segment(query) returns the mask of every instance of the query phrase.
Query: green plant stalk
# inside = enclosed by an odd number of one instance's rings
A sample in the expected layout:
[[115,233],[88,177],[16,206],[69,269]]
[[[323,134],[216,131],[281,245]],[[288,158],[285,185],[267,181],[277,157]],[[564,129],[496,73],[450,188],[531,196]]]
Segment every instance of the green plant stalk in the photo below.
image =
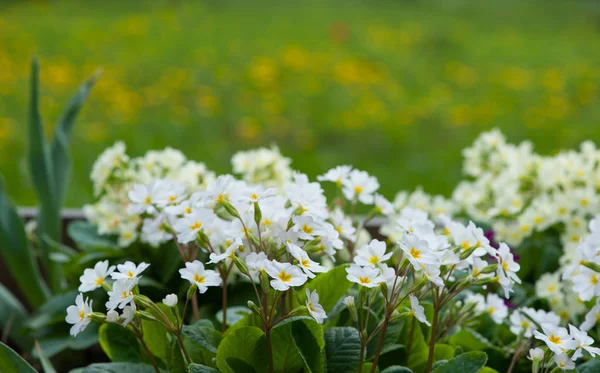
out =
[[437,295],[437,291],[432,287],[433,297],[433,302],[434,310],[432,326],[431,331],[431,335],[429,343],[429,353],[427,365],[426,373],[431,373],[433,364],[436,338],[438,321],[440,307],[440,303]]

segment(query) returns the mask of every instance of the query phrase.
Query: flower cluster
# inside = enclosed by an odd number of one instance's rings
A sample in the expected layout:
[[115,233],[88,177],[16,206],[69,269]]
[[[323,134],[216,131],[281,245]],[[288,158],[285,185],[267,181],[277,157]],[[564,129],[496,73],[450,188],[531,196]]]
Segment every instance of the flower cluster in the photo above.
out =
[[[143,157],[131,158],[127,155],[125,146],[121,141],[112,146],[108,148],[99,156],[92,169],[91,176],[95,195],[98,199],[94,204],[84,206],[84,212],[88,220],[97,226],[99,234],[116,235],[120,246],[125,247],[137,240],[140,236],[139,227],[141,223],[139,216],[127,214],[128,207],[131,203],[128,196],[128,191],[137,183],[147,183],[156,178],[167,178],[178,182],[185,191],[191,191],[203,188],[205,184],[214,178],[214,174],[208,170],[204,164],[188,160],[180,151],[169,148],[159,151],[148,151]],[[143,233],[140,237],[145,241]]]
[[251,184],[260,184],[269,187],[281,187],[290,182],[292,175],[292,170],[290,167],[291,159],[282,156],[279,150],[275,145],[270,148],[261,148],[239,152],[233,155],[231,161],[234,173],[242,176],[242,179]]

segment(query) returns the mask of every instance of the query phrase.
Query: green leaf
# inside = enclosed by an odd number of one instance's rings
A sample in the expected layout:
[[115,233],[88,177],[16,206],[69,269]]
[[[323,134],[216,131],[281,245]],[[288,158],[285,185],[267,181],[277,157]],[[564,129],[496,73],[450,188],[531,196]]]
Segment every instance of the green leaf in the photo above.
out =
[[394,365],[394,366],[387,367],[387,368],[380,372],[383,373],[413,373],[413,371],[407,367],[402,366],[398,366]]
[[40,272],[35,264],[33,250],[28,241],[26,235],[24,225],[15,208],[10,202],[5,192],[3,180],[0,179],[0,255],[9,271],[28,303],[33,308],[37,308],[48,298],[49,292],[40,275]]
[[31,338],[26,334],[22,334],[22,329],[28,316],[28,314],[25,308],[15,296],[11,293],[0,283],[0,324],[1,328],[5,333],[8,329],[8,334],[11,340],[22,349],[26,349],[30,347],[32,342]]
[[[98,334],[99,324],[95,323],[91,323],[86,329],[75,337],[70,336],[63,328],[57,328],[58,330],[50,335],[40,338],[38,342],[45,355],[50,358],[62,351],[67,349],[76,350],[85,350],[98,343]],[[37,351],[33,350],[33,356],[37,358]]]
[[318,324],[315,320],[302,320],[292,323],[291,327],[293,340],[296,346],[304,363],[305,368],[305,372],[319,373],[323,372],[325,368],[324,365],[323,350],[325,346],[324,334],[322,326]]
[[292,334],[292,324],[290,323],[271,329],[271,340],[273,355],[274,371],[278,373],[294,372],[301,371],[304,365],[303,359],[297,347]]
[[183,334],[192,341],[210,352],[217,353],[219,344],[221,343],[223,337],[221,333],[215,329],[211,322],[199,322],[192,325],[187,325],[183,327]]
[[434,351],[434,359],[435,361],[442,360],[449,360],[453,358],[455,349],[454,347],[446,344],[435,344]]
[[167,357],[169,372],[172,373],[187,373],[187,363],[184,356],[182,351],[179,345],[174,338],[170,345],[169,353]]
[[[319,302],[327,313],[331,311],[339,300],[345,295],[352,285],[346,278],[346,269],[349,265],[343,265],[330,269],[328,272],[321,274],[314,279],[308,282],[305,288],[311,291],[316,290],[319,295]],[[298,292],[299,303],[304,304],[306,300],[306,295],[304,289]]]
[[[31,69],[31,85],[29,131],[28,136],[28,155],[29,169],[32,182],[40,203],[40,212],[38,216],[38,232],[40,237],[47,236],[56,241],[60,241],[60,229],[59,206],[56,199],[56,193],[52,170],[50,154],[45,138],[43,125],[39,109],[39,67],[37,59],[33,59]],[[53,291],[59,291],[61,283],[60,264],[52,261],[50,257],[51,247],[41,239],[40,245],[42,260],[48,272],[50,286]]]
[[[363,363],[362,372],[360,373],[371,373],[373,366],[373,364],[371,363],[365,363],[364,365]],[[379,369],[377,367],[374,372],[376,373],[380,373]]]
[[[148,320],[143,319],[142,322],[143,334],[144,332],[143,339],[151,353],[162,360],[166,360],[169,350],[171,347],[171,333],[160,322]],[[168,315],[172,313],[170,309],[162,304],[158,304],[159,307],[162,306],[167,309],[160,308]],[[145,311],[149,312],[158,318],[159,317],[155,311],[148,309]]]
[[[233,325],[242,319],[247,315],[251,314],[252,312],[248,307],[242,306],[233,306],[231,307],[227,307],[226,313],[227,313],[226,317],[228,325]],[[219,310],[215,315],[216,320],[222,321],[223,317],[223,311]]]
[[115,324],[102,324],[99,329],[99,341],[103,350],[110,359],[114,362],[136,362],[143,361],[143,354],[138,339],[122,326]]
[[218,370],[204,365],[193,363],[188,366],[188,372],[191,373],[219,373],[219,371]]
[[75,299],[78,293],[78,292],[74,290],[69,292],[53,296],[47,300],[27,322],[28,327],[35,330],[54,323],[64,323],[66,308],[75,303]]
[[360,349],[360,339],[358,329],[351,327],[334,327],[330,328],[326,328],[324,332],[326,364],[328,373],[342,373],[356,370],[359,361]]
[[226,335],[219,347],[216,358],[218,369],[224,373],[237,373],[241,371],[235,369],[243,365],[257,371],[263,371],[267,360],[265,336],[263,332],[259,328],[251,326],[246,326],[238,329]]
[[488,367],[484,367],[477,373],[499,373],[498,371],[492,368]]
[[579,373],[591,373],[600,372],[600,358],[594,358],[578,366],[577,369]]
[[484,352],[478,351],[472,351],[460,355],[450,360],[446,363],[439,367],[434,370],[433,373],[453,373],[457,372],[466,373],[476,373],[484,367],[487,360],[487,356]]
[[76,243],[77,247],[83,250],[112,249],[118,249],[117,241],[114,237],[99,235],[96,226],[86,221],[72,221],[67,228],[67,232],[70,238]]
[[23,358],[19,356],[16,352],[6,345],[0,342],[0,366],[2,369],[2,373],[37,373]]
[[38,358],[41,362],[44,373],[56,373],[56,371],[52,364],[48,358],[44,353],[39,344],[39,343],[35,342],[37,343],[35,344]]
[[121,363],[101,363],[93,364],[85,368],[83,372],[86,373],[124,373],[122,372],[131,373],[155,373],[154,368],[150,365],[145,364],[141,363]]
[[418,320],[413,324],[413,317],[405,317],[405,325],[401,332],[401,336],[399,340],[401,343],[408,347],[410,343],[410,332],[413,325],[414,325],[410,352],[406,365],[417,373],[423,370],[427,363],[429,353],[428,346],[423,334],[423,330],[420,326]]
[[458,346],[462,347],[464,351],[472,351],[483,350],[489,348],[493,348],[494,346],[492,343],[480,334],[473,330],[469,328],[465,328],[459,332],[449,338],[450,345]]
[[[396,350],[400,349],[404,347],[404,345],[398,342],[404,325],[405,319],[397,319],[392,322],[388,325],[384,339],[384,343],[381,351],[381,355]],[[380,332],[367,344],[367,360],[373,359],[376,353],[377,349],[379,345],[380,336]]]
[[71,161],[69,153],[69,143],[75,120],[78,114],[89,94],[91,89],[99,77],[99,73],[97,72],[78,88],[77,92],[72,96],[55,128],[53,140],[50,151],[52,166],[52,171],[54,182],[54,186],[55,198],[57,206],[61,206],[67,188],[68,180],[71,169]]

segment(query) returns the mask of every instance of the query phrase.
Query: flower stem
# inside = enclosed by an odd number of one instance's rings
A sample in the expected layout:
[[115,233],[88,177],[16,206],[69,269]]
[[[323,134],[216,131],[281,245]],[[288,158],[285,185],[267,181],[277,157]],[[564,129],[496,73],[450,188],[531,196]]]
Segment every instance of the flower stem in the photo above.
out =
[[198,302],[198,297],[196,292],[193,294],[192,301],[193,319],[195,322],[199,320],[200,319],[199,315]]
[[181,337],[181,334],[177,332],[176,336],[181,349],[183,353],[185,358],[188,365],[193,363],[192,359],[191,359],[187,350]]
[[429,345],[429,355],[427,364],[427,368],[426,372],[429,373],[432,371],[436,338],[437,328],[438,324],[439,310],[439,302],[436,300],[437,296],[436,297],[437,292],[434,291],[434,298],[433,296],[434,304],[434,308],[433,321],[431,331],[431,335]]
[[227,326],[227,310],[228,302],[227,295],[228,297],[227,284],[227,275],[226,273],[224,277],[223,275],[222,292],[222,329],[223,333],[226,330]]
[[[272,373],[274,372],[274,367],[272,350],[271,339],[271,325],[270,313],[268,307],[268,294],[265,292],[263,295],[263,309],[264,315],[263,326],[266,338],[267,350],[268,359],[269,365],[269,372]],[[273,305],[273,308],[276,308],[276,300]]]
[[382,348],[383,348],[385,337],[388,325],[389,325],[390,317],[388,312],[386,312],[386,314],[384,322],[382,328],[380,332],[380,337],[379,342],[373,362],[372,368],[371,369],[371,373],[375,373]]
[[411,324],[411,328],[409,334],[409,339],[407,348],[406,353],[406,358],[405,365],[408,365],[408,362],[412,347],[413,339],[414,335],[414,331],[416,323],[416,319],[414,316]]

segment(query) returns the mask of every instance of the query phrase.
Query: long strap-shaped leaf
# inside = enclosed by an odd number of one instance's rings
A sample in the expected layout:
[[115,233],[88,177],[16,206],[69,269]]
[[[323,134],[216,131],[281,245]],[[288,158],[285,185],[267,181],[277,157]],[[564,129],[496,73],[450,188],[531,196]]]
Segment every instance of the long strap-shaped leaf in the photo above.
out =
[[52,168],[55,186],[55,195],[58,206],[62,206],[63,199],[65,194],[71,167],[71,159],[69,153],[69,143],[75,120],[80,111],[92,88],[101,74],[101,70],[97,70],[90,78],[83,83],[69,101],[65,110],[61,118],[56,125],[51,150]]
[[[56,241],[60,241],[60,228],[59,207],[55,198],[55,186],[48,149],[44,134],[42,119],[39,110],[39,66],[36,58],[32,61],[31,78],[31,88],[30,107],[28,160],[32,181],[40,202],[39,223],[38,227],[40,236],[46,235]],[[59,291],[61,278],[59,264],[51,260],[50,256],[51,248],[41,241],[42,258],[46,268],[50,286],[53,291]]]
[[14,206],[10,203],[4,190],[4,186],[2,180],[0,180],[0,254],[9,270],[28,302],[33,307],[37,307],[44,303],[48,297],[49,293],[39,274],[39,271],[34,261],[30,245],[27,240],[23,222],[18,215]]
[[8,336],[21,350],[26,350],[31,349],[32,337],[22,331],[25,322],[29,316],[25,308],[21,303],[7,288],[0,284],[0,329],[2,329],[2,336]]
[[20,356],[16,352],[6,345],[0,342],[0,367],[2,368],[1,373],[36,373],[36,370],[32,367]]

